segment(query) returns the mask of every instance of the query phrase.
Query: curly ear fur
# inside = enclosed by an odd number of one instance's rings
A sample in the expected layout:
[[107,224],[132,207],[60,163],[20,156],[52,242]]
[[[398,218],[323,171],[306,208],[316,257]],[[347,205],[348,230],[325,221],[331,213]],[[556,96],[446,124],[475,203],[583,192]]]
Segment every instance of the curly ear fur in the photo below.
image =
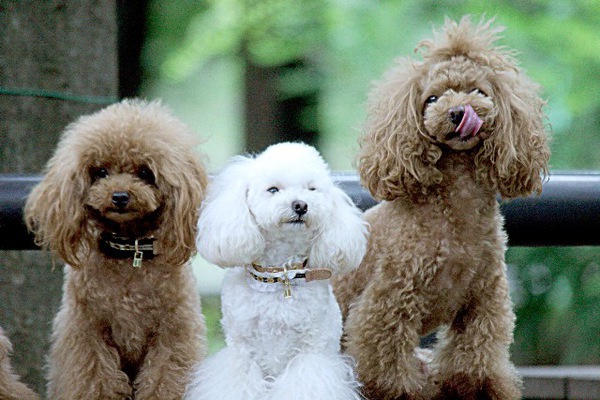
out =
[[88,183],[87,170],[83,171],[81,166],[76,157],[76,151],[73,147],[70,138],[76,129],[75,125],[71,124],[67,128],[59,143],[55,153],[46,166],[45,174],[41,182],[32,190],[27,199],[24,212],[25,221],[28,228],[34,235],[35,243],[43,248],[54,252],[63,260],[76,268],[80,263],[82,254],[91,247],[91,235],[81,233],[88,229],[85,220],[85,213],[83,207],[83,196]]
[[161,253],[165,258],[165,262],[171,265],[180,265],[186,262],[196,251],[196,243],[197,227],[200,206],[203,200],[208,182],[208,178],[202,165],[194,157],[181,155],[182,159],[178,161],[178,165],[173,168],[162,167],[157,178],[160,187],[160,179],[164,179],[170,187],[171,192],[166,198],[165,208],[159,232],[161,237],[157,237],[157,243],[161,243]]
[[222,267],[243,265],[249,260],[255,259],[263,253],[265,245],[262,235],[247,205],[247,182],[239,177],[245,175],[253,162],[251,158],[240,156],[234,159],[214,180],[210,187],[208,195],[201,210],[198,235],[198,245],[199,253],[207,260]]
[[333,208],[336,212],[332,212],[323,230],[314,242],[309,255],[310,264],[314,267],[324,267],[331,268],[334,273],[345,273],[358,267],[366,251],[368,230],[366,222],[363,220],[361,211],[355,206],[350,198],[338,187],[334,186],[329,194],[334,200]]
[[410,198],[426,193],[428,186],[441,181],[441,172],[434,166],[441,155],[440,149],[433,145],[422,133],[421,109],[419,104],[422,93],[422,73],[423,65],[417,64],[409,59],[401,59],[395,68],[391,69],[375,87],[370,96],[365,133],[360,142],[361,146],[358,169],[362,182],[377,200],[391,200],[397,197],[406,197]]
[[480,181],[487,182],[489,186],[497,188],[504,199],[528,195],[532,193],[540,194],[542,189],[542,178],[548,174],[548,163],[550,155],[544,125],[543,101],[537,95],[539,88],[525,76],[516,68],[498,74],[493,84],[498,113],[496,117],[496,128],[493,134],[484,144],[476,157],[477,175]]

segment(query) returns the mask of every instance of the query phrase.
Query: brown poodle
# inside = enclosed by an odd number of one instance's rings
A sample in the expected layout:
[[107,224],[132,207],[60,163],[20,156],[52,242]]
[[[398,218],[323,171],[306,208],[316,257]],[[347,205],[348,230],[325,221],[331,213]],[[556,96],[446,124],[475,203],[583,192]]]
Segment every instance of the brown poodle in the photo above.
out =
[[[365,217],[372,227],[369,249],[359,269],[335,280],[334,286],[345,317],[346,351],[356,359],[359,376],[365,386],[365,394],[372,399],[410,399],[433,398],[460,399],[520,399],[520,380],[509,358],[515,318],[511,305],[504,258],[507,240],[496,197],[512,198],[541,192],[549,155],[538,88],[519,68],[511,51],[494,45],[501,30],[492,28],[489,22],[474,23],[466,16],[458,24],[447,20],[443,31],[420,44],[424,51],[422,63],[405,58],[384,77],[372,93],[365,136],[362,140],[358,167],[362,182],[381,203],[367,212]],[[424,365],[418,349],[420,337],[440,327],[431,365]]]
[[195,143],[187,127],[168,113],[159,103],[126,100],[91,115],[82,117],[67,128],[40,184],[34,188],[27,201],[25,212],[27,225],[35,234],[38,244],[53,251],[67,263],[61,308],[54,322],[48,374],[48,397],[52,399],[180,399],[190,378],[190,370],[205,354],[205,324],[200,312],[200,301],[188,259],[194,254],[198,209],[204,196],[207,180],[205,169],[192,150]]
[[19,381],[17,376],[13,372],[10,363],[9,356],[13,347],[0,326],[0,399],[5,400],[37,400],[38,398],[36,394],[24,384]]

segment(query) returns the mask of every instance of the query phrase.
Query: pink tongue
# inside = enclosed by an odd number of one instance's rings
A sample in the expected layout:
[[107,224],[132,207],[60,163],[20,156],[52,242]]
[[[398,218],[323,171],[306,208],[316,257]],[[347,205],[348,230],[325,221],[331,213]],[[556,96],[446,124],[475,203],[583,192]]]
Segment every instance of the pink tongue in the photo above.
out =
[[463,138],[476,135],[479,130],[483,124],[483,122],[471,106],[468,103],[465,107],[464,115],[460,123],[455,130],[455,132],[459,132],[461,138]]

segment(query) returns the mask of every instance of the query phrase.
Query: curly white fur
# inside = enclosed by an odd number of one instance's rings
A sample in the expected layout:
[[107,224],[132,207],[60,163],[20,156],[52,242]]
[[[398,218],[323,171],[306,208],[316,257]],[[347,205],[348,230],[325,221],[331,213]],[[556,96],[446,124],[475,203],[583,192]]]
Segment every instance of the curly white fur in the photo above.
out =
[[[283,298],[283,283],[259,283],[255,285],[244,267],[254,262],[264,266],[280,266],[290,260],[297,262],[307,260],[306,269],[327,268],[335,273],[348,271],[358,266],[366,250],[367,229],[361,214],[345,193],[334,184],[326,164],[314,148],[300,143],[281,143],[270,147],[257,157],[237,157],[215,180],[202,209],[199,225],[199,251],[208,260],[222,267],[232,267],[225,277],[222,292],[223,325],[227,347],[199,365],[192,384],[188,388],[185,399],[253,400],[275,399],[320,400],[360,399],[350,359],[340,354],[342,323],[340,310],[327,280],[307,282],[292,281],[292,298]],[[300,215],[293,208],[298,201],[306,205],[306,213]]]

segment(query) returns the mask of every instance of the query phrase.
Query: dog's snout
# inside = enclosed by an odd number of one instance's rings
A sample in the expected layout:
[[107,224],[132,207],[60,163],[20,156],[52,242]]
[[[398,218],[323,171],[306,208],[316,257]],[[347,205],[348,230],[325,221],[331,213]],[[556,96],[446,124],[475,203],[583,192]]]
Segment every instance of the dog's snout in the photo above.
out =
[[465,111],[465,107],[463,106],[459,106],[457,107],[453,107],[448,110],[448,114],[449,118],[454,125],[459,126],[464,116]]
[[126,206],[129,202],[130,197],[128,193],[126,192],[114,192],[112,196],[112,203],[116,206],[120,208],[122,208]]
[[303,201],[297,200],[292,202],[292,208],[297,215],[301,216],[307,213],[308,208],[308,204]]

